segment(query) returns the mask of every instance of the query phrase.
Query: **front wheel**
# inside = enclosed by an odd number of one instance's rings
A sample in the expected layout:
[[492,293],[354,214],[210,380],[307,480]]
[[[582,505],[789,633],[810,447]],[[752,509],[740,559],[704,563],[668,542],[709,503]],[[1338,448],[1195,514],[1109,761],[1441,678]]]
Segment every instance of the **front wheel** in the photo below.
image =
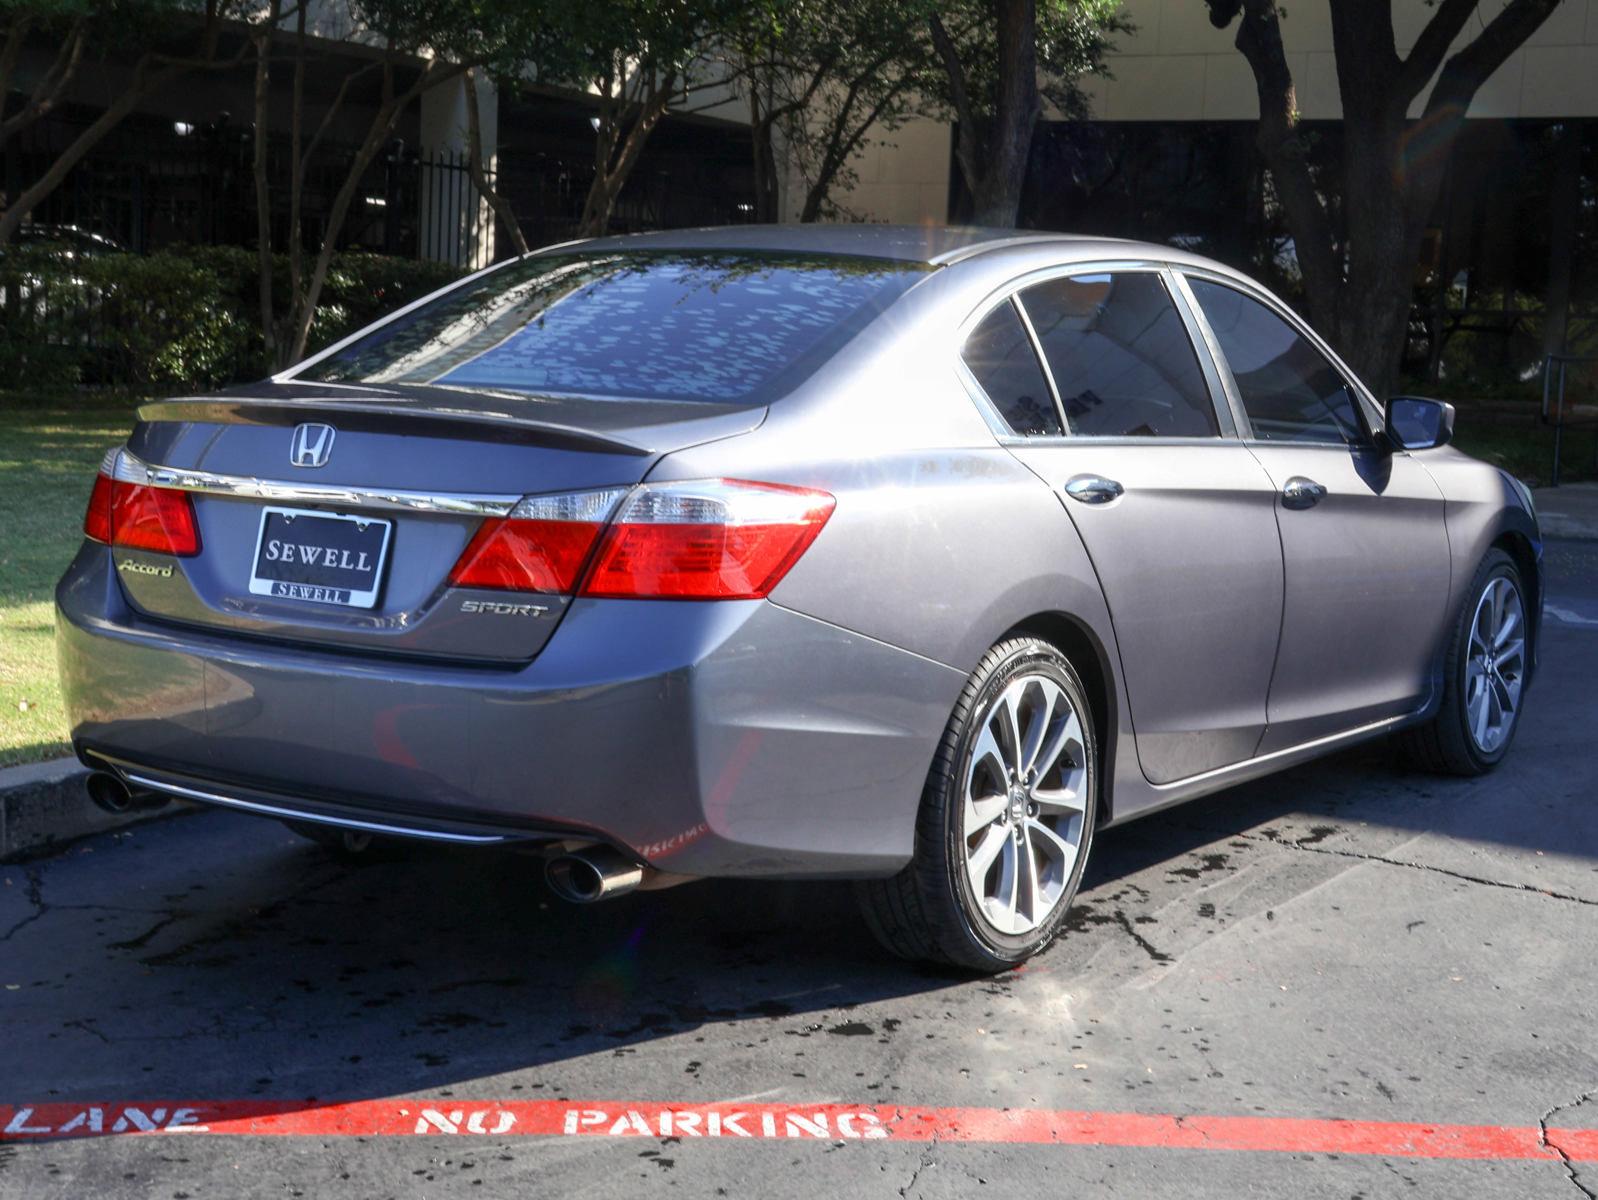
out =
[[1482,774],[1496,766],[1507,753],[1520,718],[1530,651],[1524,584],[1513,558],[1495,549],[1482,562],[1449,640],[1441,704],[1434,719],[1405,733],[1403,745],[1411,760],[1424,769],[1465,776]]
[[1006,969],[1041,951],[1055,936],[1080,883],[1094,829],[1098,755],[1086,693],[1072,665],[1055,647],[1036,638],[1004,641],[990,650],[963,690],[938,749],[923,795],[912,862],[895,877],[858,885],[865,920],[885,947],[902,956],[990,972]]

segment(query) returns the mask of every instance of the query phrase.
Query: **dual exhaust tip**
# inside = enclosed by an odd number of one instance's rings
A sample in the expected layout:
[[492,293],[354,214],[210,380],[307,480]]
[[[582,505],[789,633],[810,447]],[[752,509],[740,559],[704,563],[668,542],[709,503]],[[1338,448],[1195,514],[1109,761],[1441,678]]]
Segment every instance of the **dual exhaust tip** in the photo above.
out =
[[617,897],[636,890],[645,882],[646,869],[617,851],[606,846],[591,846],[561,854],[549,860],[546,866],[546,881],[557,896],[571,903],[586,904]]
[[122,815],[136,811],[150,811],[160,809],[168,803],[170,798],[162,793],[146,790],[133,790],[118,776],[106,771],[95,771],[89,776],[86,785],[90,800],[103,811],[116,815]]

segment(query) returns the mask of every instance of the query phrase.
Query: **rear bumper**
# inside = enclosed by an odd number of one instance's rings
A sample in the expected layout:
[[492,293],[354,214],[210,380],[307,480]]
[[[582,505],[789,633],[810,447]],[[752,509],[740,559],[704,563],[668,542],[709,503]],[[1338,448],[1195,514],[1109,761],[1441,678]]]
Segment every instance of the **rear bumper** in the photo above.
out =
[[656,868],[679,874],[805,877],[882,874],[908,861],[921,785],[964,676],[950,668],[762,601],[707,603],[583,600],[573,603],[551,643],[530,664],[511,670],[338,653],[151,622],[128,609],[104,548],[86,543],[57,589],[58,652],[74,743],[81,755],[210,795],[419,829],[453,830],[503,840],[580,837],[608,842]]

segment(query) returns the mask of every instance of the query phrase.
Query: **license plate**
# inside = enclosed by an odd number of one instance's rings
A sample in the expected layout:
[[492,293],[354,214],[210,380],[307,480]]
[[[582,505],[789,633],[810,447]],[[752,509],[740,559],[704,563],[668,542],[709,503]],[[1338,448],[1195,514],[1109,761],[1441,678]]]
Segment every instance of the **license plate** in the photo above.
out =
[[375,607],[393,524],[387,520],[322,512],[268,507],[263,510],[250,585],[250,593],[277,598],[363,608]]

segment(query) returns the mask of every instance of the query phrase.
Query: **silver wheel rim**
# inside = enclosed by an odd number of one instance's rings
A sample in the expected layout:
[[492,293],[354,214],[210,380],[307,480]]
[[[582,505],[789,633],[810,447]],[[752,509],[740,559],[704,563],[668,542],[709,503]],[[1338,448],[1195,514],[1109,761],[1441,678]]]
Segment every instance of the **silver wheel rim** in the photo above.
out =
[[1493,753],[1503,746],[1514,726],[1524,681],[1525,657],[1525,617],[1519,590],[1509,578],[1500,576],[1490,580],[1477,602],[1471,624],[1465,683],[1465,709],[1468,731],[1474,745],[1483,753]]
[[1012,680],[984,713],[963,782],[963,866],[983,919],[998,933],[1024,935],[1046,922],[1063,897],[1079,856],[1087,795],[1087,765],[1080,717],[1061,686],[1046,675],[1028,674]]

